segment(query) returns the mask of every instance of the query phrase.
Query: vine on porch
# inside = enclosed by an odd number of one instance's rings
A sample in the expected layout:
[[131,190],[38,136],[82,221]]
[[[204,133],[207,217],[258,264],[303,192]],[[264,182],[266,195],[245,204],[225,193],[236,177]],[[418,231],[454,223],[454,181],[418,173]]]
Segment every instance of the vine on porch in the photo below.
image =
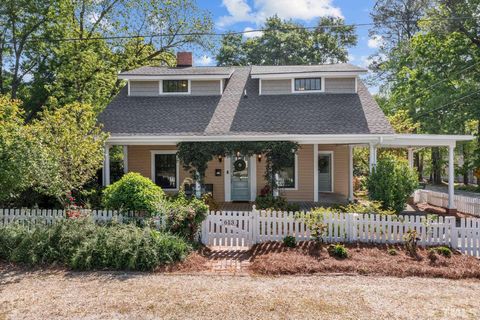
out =
[[288,141],[241,141],[239,142],[181,142],[177,144],[177,155],[179,159],[183,164],[183,167],[191,173],[193,178],[202,182],[205,176],[206,169],[208,168],[208,162],[219,157],[234,156],[238,154],[247,156],[251,156],[255,154],[263,156],[266,162],[265,178],[272,190],[277,187],[274,175],[286,167],[290,166],[299,147],[299,143]]

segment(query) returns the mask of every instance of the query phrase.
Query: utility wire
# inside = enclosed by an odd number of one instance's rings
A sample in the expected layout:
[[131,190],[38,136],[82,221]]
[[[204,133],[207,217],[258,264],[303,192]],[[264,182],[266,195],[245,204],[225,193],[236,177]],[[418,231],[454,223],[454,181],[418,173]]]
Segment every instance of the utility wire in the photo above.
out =
[[[252,33],[256,32],[275,31],[307,30],[312,30],[324,28],[333,28],[356,27],[374,26],[376,24],[372,22],[370,23],[342,24],[343,25],[334,24],[330,25],[314,26],[309,27],[305,26],[270,29],[256,29],[240,31],[220,32],[221,33],[211,32],[198,32],[176,33],[162,33],[156,34],[134,35],[104,36],[85,38],[59,38],[55,39],[43,38],[29,39],[28,42],[42,42],[46,41],[51,42],[65,42],[105,40],[151,38],[179,36],[220,36],[244,34]],[[389,23],[415,22],[420,21],[432,22],[439,21],[451,21],[468,20],[475,19],[472,17],[454,17],[450,18],[438,18],[424,19],[396,20],[388,22]],[[8,40],[9,43],[13,43],[13,40]]]
[[442,105],[438,107],[431,110],[426,111],[418,114],[413,117],[414,121],[415,120],[422,117],[427,115],[433,112],[439,111],[457,102],[465,99],[478,93],[480,93],[480,89],[478,90],[463,96],[459,97],[452,101],[448,103]]

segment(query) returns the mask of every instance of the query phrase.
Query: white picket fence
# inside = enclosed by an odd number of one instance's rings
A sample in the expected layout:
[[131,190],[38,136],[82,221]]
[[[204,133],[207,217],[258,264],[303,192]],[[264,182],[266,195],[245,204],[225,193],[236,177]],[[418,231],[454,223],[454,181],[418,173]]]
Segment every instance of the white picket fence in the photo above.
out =
[[[448,193],[437,192],[429,190],[416,190],[414,194],[414,203],[427,203],[436,206],[446,208],[448,207]],[[454,195],[454,200],[456,208],[460,212],[478,216],[480,217],[480,198],[469,197],[460,195]]]
[[[397,216],[369,214],[339,213],[330,213],[325,215],[322,222],[326,227],[323,238],[326,243],[347,242],[378,243],[386,243],[391,244],[404,242],[404,235],[411,230],[415,230],[419,238],[419,244],[423,246],[443,245],[451,247],[469,255],[480,256],[480,219],[462,218],[458,226],[455,217]],[[258,211],[254,207],[252,211],[212,211],[203,223],[201,237],[202,243],[209,246],[248,247],[254,244],[269,241],[282,241],[285,236],[293,236],[299,241],[311,239],[311,233],[304,221],[304,217],[310,214],[305,212],[301,213],[269,211]]]
[[[0,209],[0,226],[13,223],[34,224],[43,224],[50,225],[57,221],[65,219],[67,215],[66,210],[54,209]],[[77,211],[82,215],[88,215],[97,223],[104,223],[114,221],[120,223],[130,221],[133,219],[142,219],[141,216],[133,212],[120,214],[116,211],[110,210],[94,210],[82,209]],[[153,220],[157,226],[163,225],[159,216]]]

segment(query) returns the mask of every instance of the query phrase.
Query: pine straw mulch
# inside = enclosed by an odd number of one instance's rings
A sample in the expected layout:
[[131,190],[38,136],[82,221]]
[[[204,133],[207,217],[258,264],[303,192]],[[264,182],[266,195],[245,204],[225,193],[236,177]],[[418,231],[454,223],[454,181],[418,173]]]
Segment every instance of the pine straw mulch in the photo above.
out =
[[[264,275],[289,275],[325,273],[333,273],[388,276],[401,277],[415,276],[422,277],[439,277],[451,279],[480,278],[480,260],[454,251],[450,259],[436,254],[436,261],[432,262],[428,257],[428,250],[424,248],[419,248],[417,257],[413,258],[407,254],[402,246],[370,245],[363,244],[351,245],[346,245],[350,256],[342,260],[330,257],[327,251],[327,245],[323,245],[319,250],[313,241],[299,243],[296,248],[287,248],[282,243],[274,242],[260,244],[252,247],[252,261],[249,267],[253,273]],[[392,256],[388,252],[389,247],[395,249],[397,254]]]

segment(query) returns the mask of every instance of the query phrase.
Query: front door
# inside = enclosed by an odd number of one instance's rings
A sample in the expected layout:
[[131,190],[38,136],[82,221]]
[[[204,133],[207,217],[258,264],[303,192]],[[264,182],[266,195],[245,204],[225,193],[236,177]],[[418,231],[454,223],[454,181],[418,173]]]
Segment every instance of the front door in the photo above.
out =
[[319,192],[332,192],[332,154],[328,153],[322,154],[321,152],[318,156],[318,184]]
[[231,180],[231,201],[249,201],[250,199],[249,169],[249,157],[240,155],[232,157],[232,162],[231,173],[232,171]]

